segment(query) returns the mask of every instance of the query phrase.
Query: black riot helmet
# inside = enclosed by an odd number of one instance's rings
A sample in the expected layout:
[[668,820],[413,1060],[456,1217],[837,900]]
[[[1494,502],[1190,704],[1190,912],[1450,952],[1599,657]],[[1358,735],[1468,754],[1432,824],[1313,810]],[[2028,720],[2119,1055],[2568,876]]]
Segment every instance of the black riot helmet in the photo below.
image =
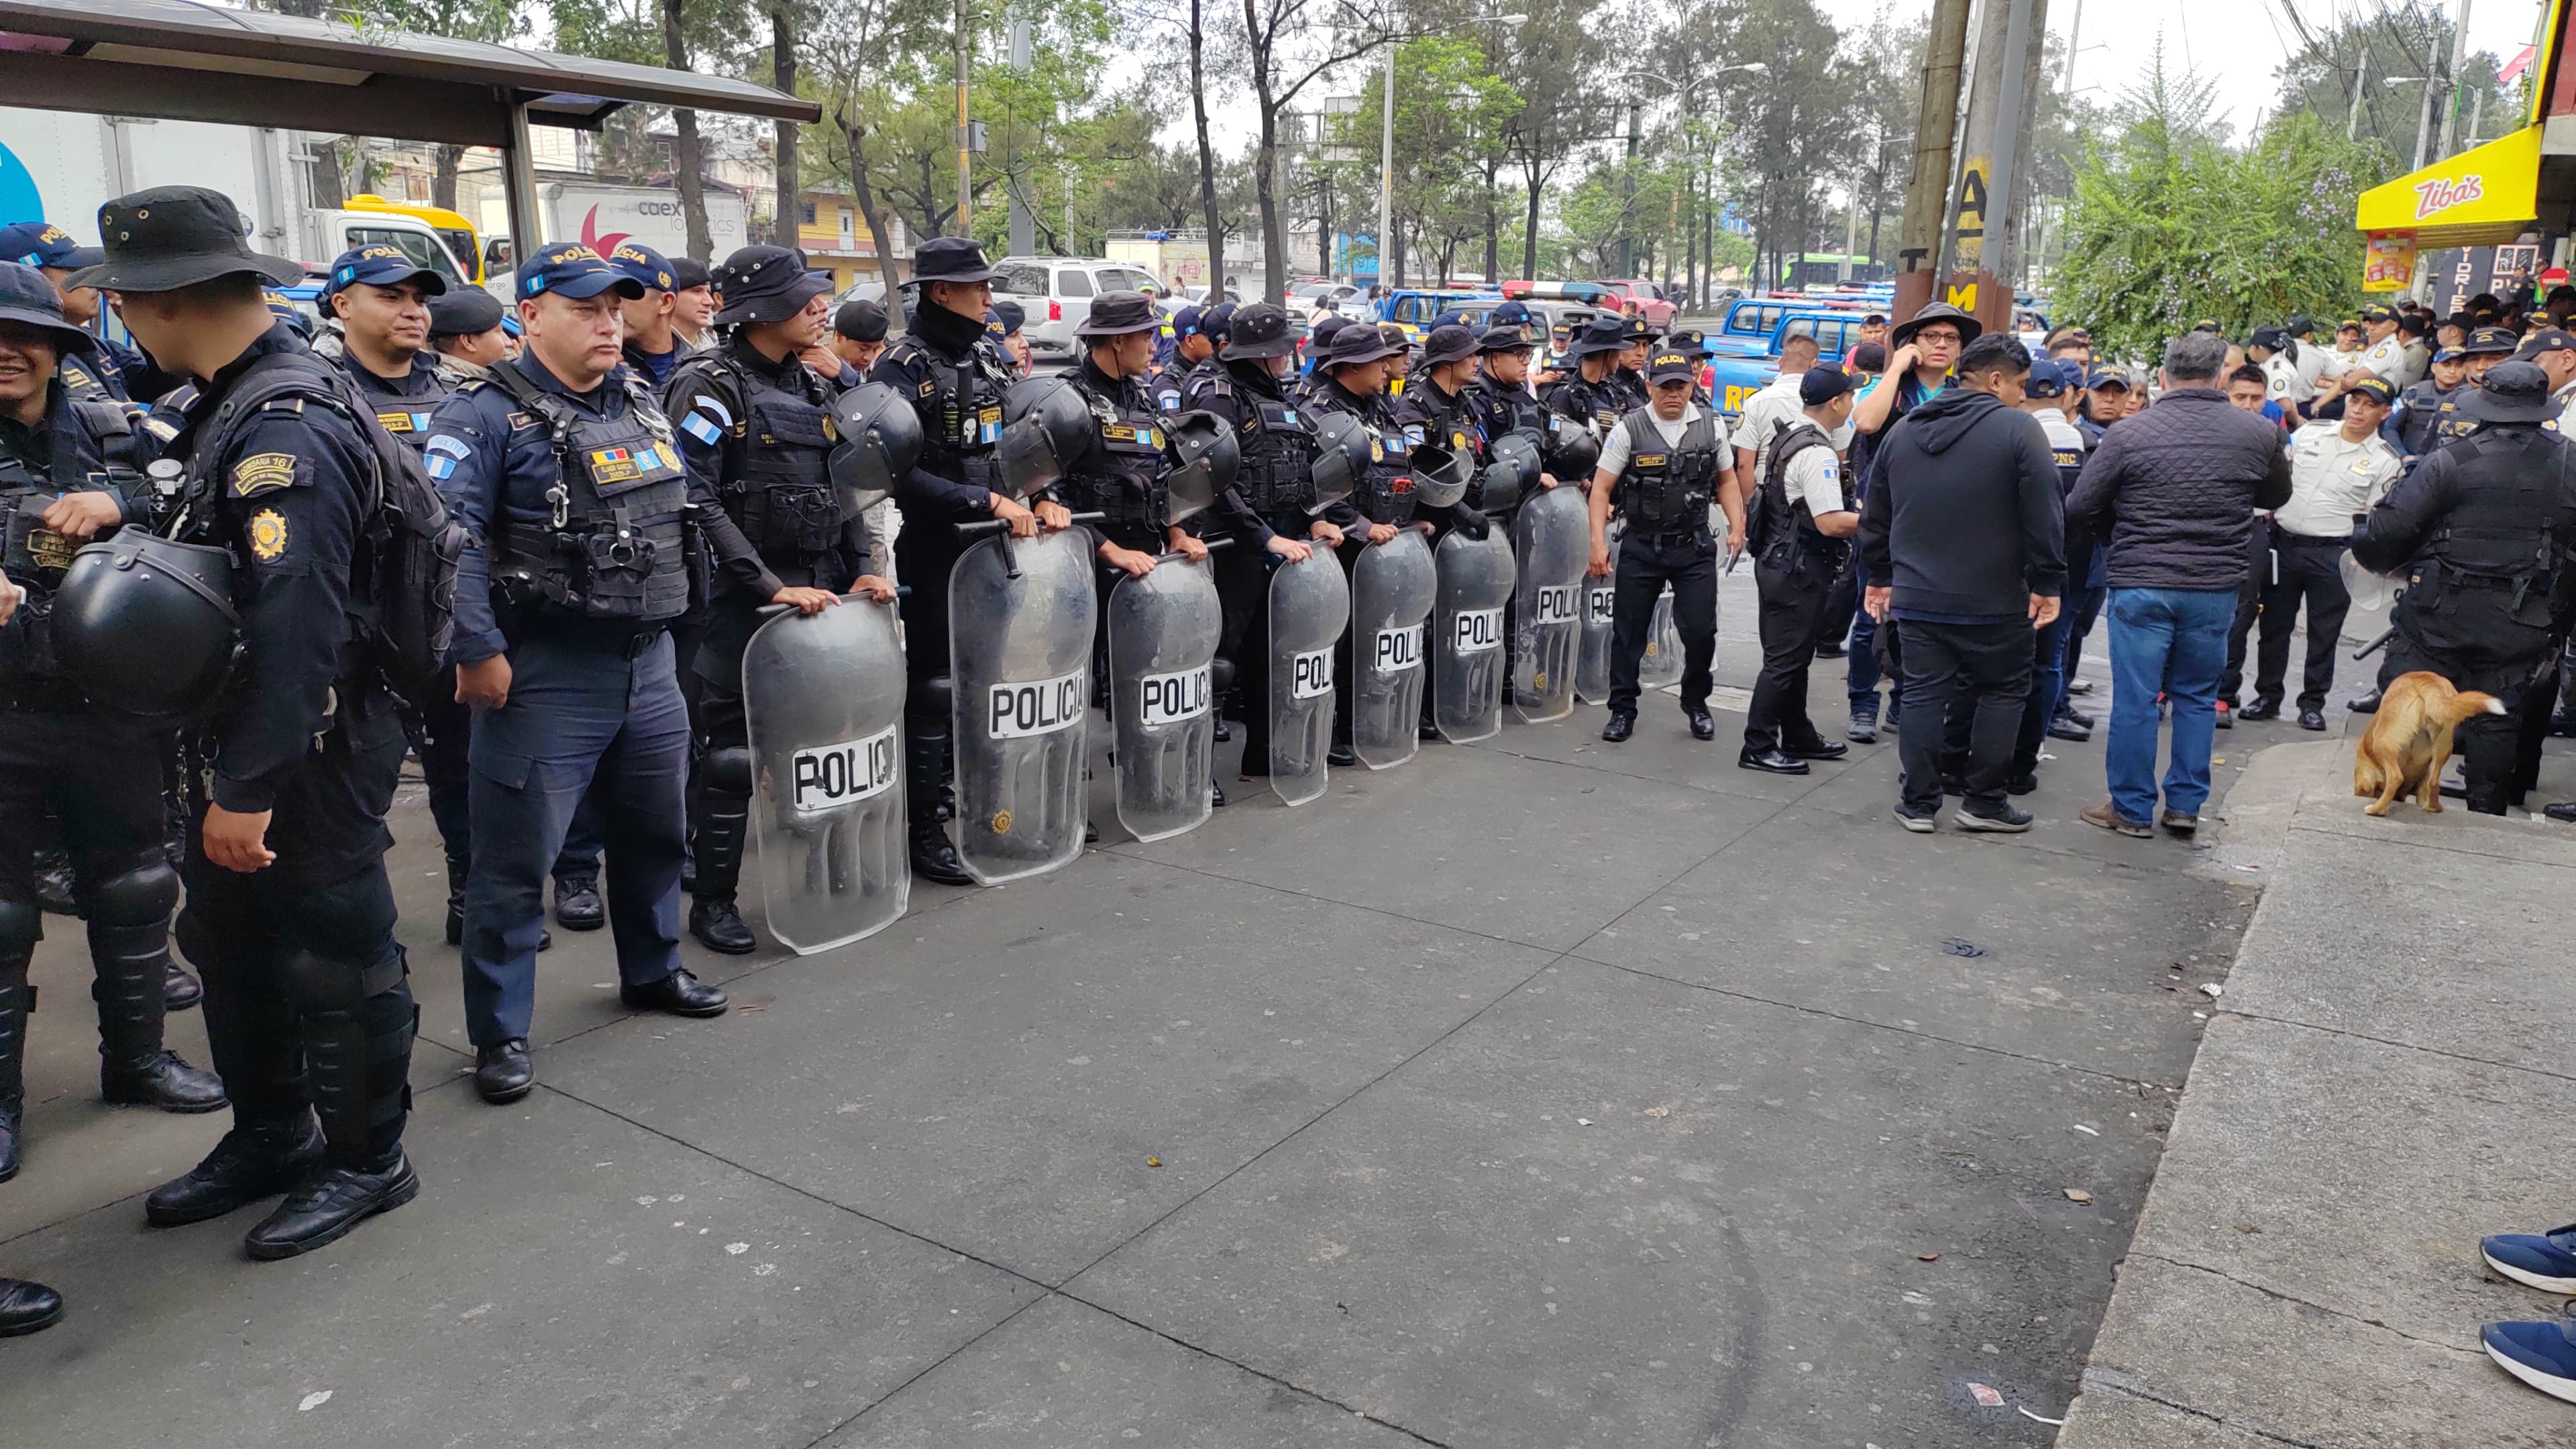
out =
[[1416,502],[1423,507],[1442,508],[1453,506],[1462,500],[1475,474],[1473,454],[1438,438],[1427,438],[1410,449],[1411,470]]
[[1511,509],[1538,487],[1543,467],[1540,448],[1536,435],[1527,431],[1513,431],[1494,441],[1484,475],[1481,509],[1488,512],[1499,512]]
[[890,495],[897,482],[914,468],[923,449],[924,435],[916,410],[895,389],[883,383],[869,383],[840,395],[829,411],[839,441],[829,456],[829,471],[838,494],[844,519],[858,514]]
[[239,652],[242,625],[233,604],[234,561],[224,548],[177,543],[131,528],[111,540],[86,546],[72,559],[48,613],[56,659],[94,705],[112,712],[154,720],[178,720],[218,704]]
[[1232,487],[1240,469],[1241,451],[1230,427],[1212,412],[1196,410],[1173,417],[1164,430],[1170,467],[1164,481],[1167,497],[1167,524],[1176,526],[1212,505],[1216,496]]
[[1055,376],[1022,380],[1011,387],[1005,399],[1005,421],[997,452],[1005,487],[1015,500],[1024,500],[1065,476],[1094,436],[1096,425],[1087,400],[1065,377]]
[[1601,455],[1601,437],[1590,423],[1560,416],[1550,419],[1551,444],[1557,466],[1554,470],[1560,478],[1587,480],[1596,469]]
[[1369,429],[1351,414],[1328,411],[1316,417],[1315,433],[1318,452],[1311,469],[1316,494],[1307,511],[1319,516],[1325,509],[1350,497],[1373,462],[1379,458],[1379,444]]

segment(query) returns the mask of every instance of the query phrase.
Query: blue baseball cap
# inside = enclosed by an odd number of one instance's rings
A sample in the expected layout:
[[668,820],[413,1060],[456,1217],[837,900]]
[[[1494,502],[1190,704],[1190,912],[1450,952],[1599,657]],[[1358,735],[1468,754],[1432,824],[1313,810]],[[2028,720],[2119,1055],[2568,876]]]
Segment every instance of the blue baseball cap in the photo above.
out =
[[408,283],[418,284],[424,297],[439,295],[445,291],[445,280],[438,271],[418,264],[410,254],[391,244],[375,243],[351,249],[341,254],[331,265],[323,296],[331,296],[351,285],[393,286]]
[[600,256],[593,248],[576,242],[561,242],[542,247],[519,266],[514,274],[514,293],[523,300],[553,293],[577,300],[591,298],[614,288],[623,299],[634,300],[643,297],[644,285]]
[[2040,399],[2062,397],[2070,387],[2069,369],[2054,360],[2039,357],[2031,362],[2024,388],[2026,396]]
[[1463,312],[1451,308],[1436,315],[1431,325],[1432,330],[1447,326],[1465,326],[1465,317]]
[[1171,315],[1171,326],[1175,336],[1184,337],[1199,335],[1204,331],[1205,312],[1197,305],[1185,305]]
[[1522,301],[1508,300],[1495,307],[1489,315],[1489,326],[1520,326],[1528,324],[1532,319],[1532,313]]
[[656,250],[630,239],[621,241],[608,255],[607,261],[647,290],[676,291],[676,275],[670,262]]
[[1202,331],[1212,339],[1225,339],[1229,336],[1232,321],[1239,304],[1226,300],[1203,312],[1201,320]]
[[1025,322],[1025,309],[1018,303],[1005,300],[996,302],[991,309],[992,318],[997,325],[1000,335],[1006,337],[1020,333]]
[[2134,382],[2129,372],[2123,367],[2113,364],[2096,364],[2085,378],[2084,386],[2089,390],[2115,386],[2126,390],[2134,387]]
[[0,258],[30,267],[60,269],[80,269],[102,265],[106,258],[102,248],[79,246],[71,236],[58,227],[41,221],[14,224],[0,229]]

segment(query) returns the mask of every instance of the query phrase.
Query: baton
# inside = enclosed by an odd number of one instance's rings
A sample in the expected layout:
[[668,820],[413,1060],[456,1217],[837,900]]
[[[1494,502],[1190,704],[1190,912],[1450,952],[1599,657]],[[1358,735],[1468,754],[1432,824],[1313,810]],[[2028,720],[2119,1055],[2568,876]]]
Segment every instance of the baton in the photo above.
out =
[[[998,536],[1001,551],[1005,561],[1007,577],[1014,579],[1021,577],[1021,571],[1017,565],[1008,520],[994,519],[954,525],[957,536],[969,540],[989,536]],[[1106,514],[1099,512],[1073,513],[1070,523],[1089,523],[1103,520]]]
[[2357,661],[2379,650],[2388,644],[2398,631],[2393,625],[2384,631],[2350,656]]

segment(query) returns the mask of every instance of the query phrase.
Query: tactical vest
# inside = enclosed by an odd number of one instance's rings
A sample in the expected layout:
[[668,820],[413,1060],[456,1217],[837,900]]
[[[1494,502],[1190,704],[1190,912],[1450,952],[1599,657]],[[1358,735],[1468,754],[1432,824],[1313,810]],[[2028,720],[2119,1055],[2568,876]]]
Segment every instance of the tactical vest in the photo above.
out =
[[2435,444],[2435,430],[2446,395],[2433,382],[2425,381],[2410,387],[2401,397],[2404,408],[2397,429],[2402,449],[2409,456],[2419,456]]
[[2552,592],[2565,543],[2576,534],[2569,489],[2576,481],[2576,465],[2557,436],[2536,426],[2490,425],[2450,448],[2458,499],[2411,567],[2399,622],[2411,639],[2431,650],[2491,659],[2535,657],[2547,651],[2550,635]]
[[1312,401],[1319,412],[1345,412],[1357,419],[1371,435],[1371,461],[1350,499],[1368,521],[1402,527],[1412,522],[1416,510],[1410,453],[1403,428],[1395,423],[1384,399],[1355,399],[1328,383],[1317,387]]
[[691,387],[711,387],[733,406],[731,437],[738,450],[737,470],[718,487],[720,504],[773,570],[808,570],[839,545],[846,520],[828,470],[828,459],[837,437],[828,411],[829,389],[800,365],[791,375],[803,385],[792,391],[757,370],[724,356],[701,354],[684,363],[667,384],[667,397],[683,397]]
[[[1792,547],[1839,565],[1849,555],[1849,541],[1827,537],[1817,529],[1810,511],[1791,498],[1788,486],[1789,462],[1814,447],[1833,451],[1830,439],[1810,421],[1803,419],[1782,429],[1770,441],[1764,475],[1757,493],[1760,519],[1748,529],[1756,556],[1768,559]],[[1848,479],[1838,479],[1845,511],[1852,505]]]
[[1002,433],[1005,396],[1017,377],[979,341],[963,363],[953,362],[914,335],[906,335],[886,355],[898,366],[908,367],[917,359],[931,381],[935,406],[925,411],[925,442],[918,465],[933,476],[1006,494],[994,452]]
[[[425,449],[430,419],[451,388],[435,365],[428,370],[441,383],[435,390],[417,394],[397,393],[388,387],[383,379],[362,365],[344,365],[344,370],[378,422],[392,436],[418,454]],[[422,365],[417,359],[414,365],[416,370]]]
[[[1220,415],[1239,414],[1236,437],[1241,460],[1235,487],[1250,507],[1274,527],[1288,514],[1302,518],[1313,499],[1312,467],[1317,452],[1308,412],[1299,401],[1239,387],[1231,375],[1220,371],[1194,381],[1182,400],[1184,409],[1204,407],[1206,397],[1227,398],[1232,406],[1218,410]],[[1295,531],[1302,534],[1305,526],[1300,521]]]
[[588,618],[648,622],[676,618],[690,606],[692,586],[686,523],[687,482],[670,426],[640,379],[630,372],[615,374],[605,386],[623,386],[628,405],[608,418],[597,417],[528,379],[512,361],[492,366],[489,379],[550,431],[558,472],[546,493],[552,513],[544,529],[503,524],[497,542],[495,576],[525,579],[545,601]]
[[1667,445],[1650,408],[1639,408],[1622,421],[1631,455],[1617,487],[1621,508],[1639,534],[1658,536],[1708,533],[1708,510],[1725,461],[1715,420],[1705,409],[1686,427],[1678,444]]
[[1160,416],[1151,408],[1137,405],[1130,390],[1122,387],[1117,395],[1095,392],[1091,380],[1077,375],[1074,385],[1088,404],[1097,428],[1097,445],[1085,460],[1082,472],[1067,481],[1081,508],[1104,513],[1104,530],[1117,540],[1147,539],[1151,551],[1160,552],[1160,534],[1168,518],[1168,499],[1163,480],[1165,469]]

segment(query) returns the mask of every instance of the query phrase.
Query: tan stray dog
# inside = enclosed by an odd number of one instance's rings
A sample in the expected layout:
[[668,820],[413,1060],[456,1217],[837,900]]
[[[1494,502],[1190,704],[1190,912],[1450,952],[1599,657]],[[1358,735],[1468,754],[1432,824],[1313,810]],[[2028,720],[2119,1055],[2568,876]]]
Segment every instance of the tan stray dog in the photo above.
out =
[[2357,748],[2354,776],[2354,795],[2377,798],[2364,811],[2371,816],[2385,815],[2398,797],[2414,793],[2425,813],[2440,813],[2440,778],[2453,749],[2454,727],[2480,712],[2501,715],[2507,712],[2501,701],[2486,692],[2458,691],[2438,674],[2420,671],[2401,675],[2387,687],[2380,706]]

